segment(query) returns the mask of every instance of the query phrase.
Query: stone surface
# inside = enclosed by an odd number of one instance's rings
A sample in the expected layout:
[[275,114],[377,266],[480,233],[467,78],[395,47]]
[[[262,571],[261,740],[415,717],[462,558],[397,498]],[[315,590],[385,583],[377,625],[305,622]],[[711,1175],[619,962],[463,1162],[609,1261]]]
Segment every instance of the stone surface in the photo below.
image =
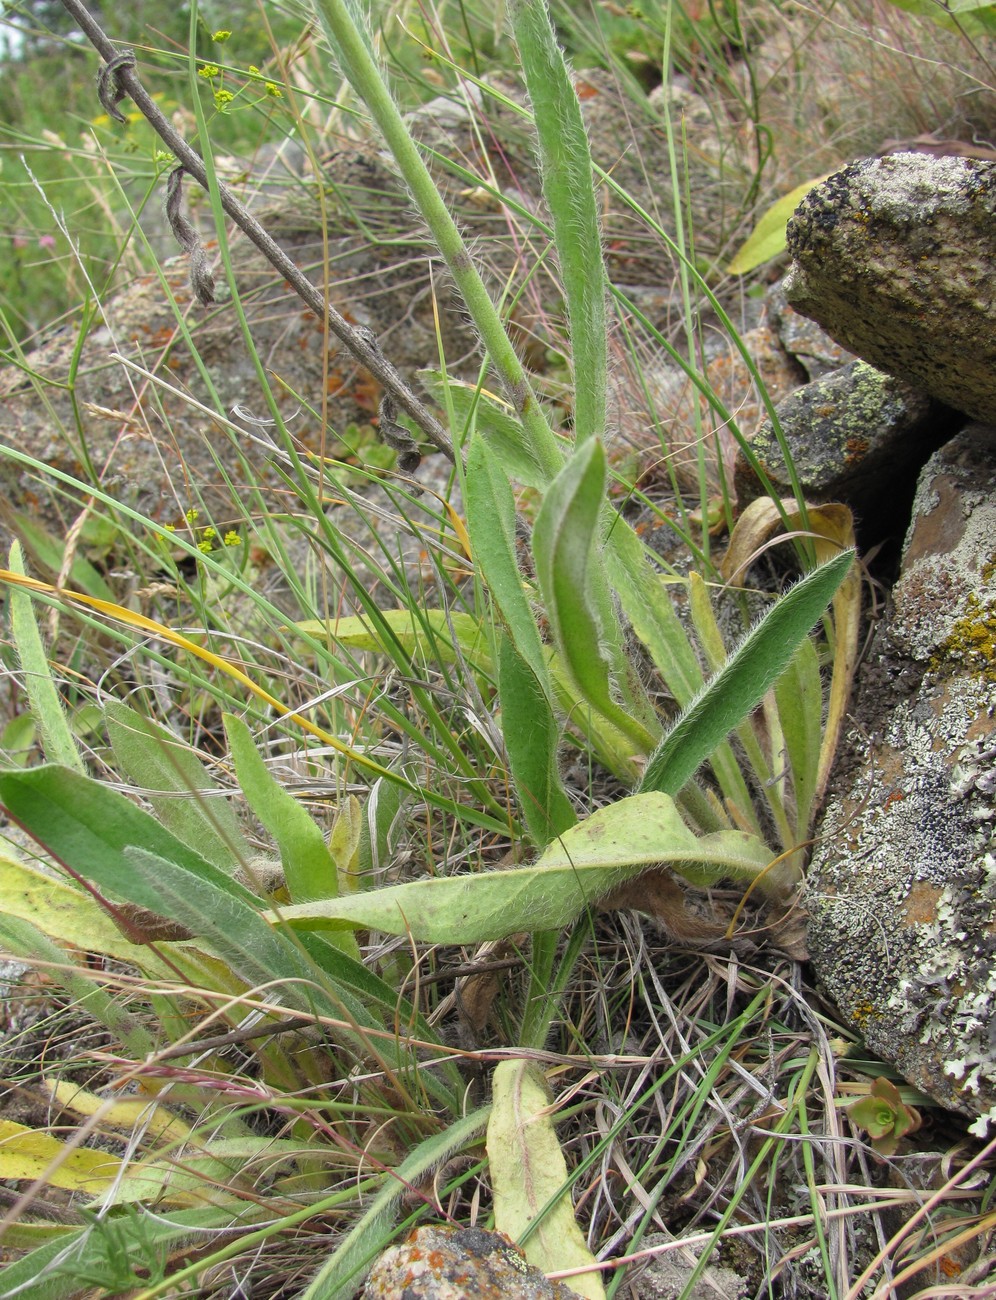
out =
[[364,1300],[462,1300],[577,1300],[577,1294],[562,1283],[548,1280],[543,1273],[530,1265],[505,1235],[478,1228],[457,1228],[430,1226],[415,1230],[405,1242],[384,1252],[373,1267],[362,1295]]
[[795,260],[785,286],[789,303],[818,322],[841,344],[879,368],[921,388],[949,406],[982,421],[992,420],[996,399],[996,164],[971,159],[904,153],[850,164],[808,193],[788,225],[788,246]]
[[[934,402],[922,392],[858,359],[793,391],[776,406],[780,424],[804,497],[813,502],[844,501],[860,516],[880,515],[884,506],[892,506],[901,494],[908,508],[918,471],[930,454],[951,436],[963,419]],[[765,420],[752,440],[750,448],[780,495],[791,495],[791,482],[784,458],[770,421]],[[740,509],[765,493],[762,482],[741,451],[737,456],[734,480]],[[899,523],[900,536],[907,521]]]
[[900,577],[855,698],[858,726],[850,738],[821,825],[808,880],[809,946],[819,979],[844,1016],[861,1031],[869,1047],[935,1100],[971,1116],[996,1116],[996,427],[968,427],[930,459],[920,479]]

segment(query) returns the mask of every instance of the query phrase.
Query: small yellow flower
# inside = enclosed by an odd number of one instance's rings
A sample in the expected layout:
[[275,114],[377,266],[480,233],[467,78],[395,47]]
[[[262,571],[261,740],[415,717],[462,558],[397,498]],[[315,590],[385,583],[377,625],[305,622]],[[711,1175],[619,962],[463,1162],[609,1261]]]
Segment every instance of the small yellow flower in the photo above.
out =
[[217,536],[216,528],[209,526],[202,529],[202,538],[205,540],[210,540]]
[[211,552],[213,548],[211,540],[202,540],[197,545],[198,550],[206,554]]
[[261,75],[260,71],[258,67],[254,65],[249,65],[248,70],[250,76],[259,78]]
[[199,516],[199,509],[191,507],[185,513],[185,518],[188,524],[193,524]]
[[214,32],[212,35],[212,40],[217,43],[223,43],[231,37],[232,33],[231,31],[222,29]]
[[172,524],[164,524],[165,531],[172,533],[176,532],[176,525]]
[[229,530],[224,536],[223,540],[225,545],[230,547],[237,546],[242,544],[242,539],[239,533],[234,530]]
[[274,82],[265,82],[265,91],[267,95],[276,98],[282,98],[282,91]]
[[219,75],[221,69],[218,65],[211,63],[205,63],[198,71],[199,76],[206,79],[210,79]]
[[234,94],[230,91],[223,89],[219,89],[214,92],[214,97],[216,108],[220,111],[224,111],[234,98]]

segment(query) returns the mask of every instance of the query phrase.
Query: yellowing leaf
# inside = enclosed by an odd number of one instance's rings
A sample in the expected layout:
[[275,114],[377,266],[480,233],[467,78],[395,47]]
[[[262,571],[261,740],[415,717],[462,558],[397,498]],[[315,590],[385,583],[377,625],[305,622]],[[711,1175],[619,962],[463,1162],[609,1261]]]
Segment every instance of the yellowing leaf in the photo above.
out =
[[91,896],[4,853],[0,853],[0,908],[4,913],[29,921],[54,940],[133,963],[148,973],[165,974],[169,970],[150,948],[128,942],[107,912]]
[[743,275],[775,257],[786,249],[786,229],[788,221],[799,204],[809,191],[833,173],[828,173],[817,178],[804,182],[776,201],[760,218],[751,234],[726,268],[729,274]]
[[329,839],[328,847],[338,873],[340,889],[358,889],[359,848],[363,826],[363,810],[355,796],[349,795],[341,803],[336,813]]
[[[550,1116],[550,1102],[542,1072],[532,1063],[520,1060],[500,1061],[494,1073],[492,1113],[486,1130],[496,1227],[521,1246],[529,1263],[547,1273],[596,1264],[574,1216],[566,1163]],[[565,1285],[590,1300],[604,1300],[605,1292],[598,1271],[569,1278]]]
[[[402,608],[383,612],[382,618],[407,655],[420,654],[434,662],[451,663],[458,657],[452,641],[455,637],[464,656],[475,670],[488,674],[492,672],[487,631],[477,620],[465,612],[434,609],[420,611],[417,616],[410,610]],[[367,616],[349,616],[328,620],[308,620],[294,625],[306,635],[331,641],[357,650],[390,653],[385,644],[385,638]]]
[[100,1121],[103,1126],[128,1132],[140,1128],[149,1134],[170,1141],[181,1141],[189,1137],[190,1129],[184,1122],[150,1098],[132,1097],[119,1098],[110,1101],[78,1087],[67,1080],[46,1080],[45,1085],[51,1096],[62,1107],[88,1117],[101,1112]]
[[48,1185],[93,1194],[100,1193],[112,1184],[119,1171],[120,1161],[106,1152],[79,1147],[72,1149],[53,1136],[7,1120],[0,1120],[0,1177],[13,1180],[33,1180],[43,1177]]

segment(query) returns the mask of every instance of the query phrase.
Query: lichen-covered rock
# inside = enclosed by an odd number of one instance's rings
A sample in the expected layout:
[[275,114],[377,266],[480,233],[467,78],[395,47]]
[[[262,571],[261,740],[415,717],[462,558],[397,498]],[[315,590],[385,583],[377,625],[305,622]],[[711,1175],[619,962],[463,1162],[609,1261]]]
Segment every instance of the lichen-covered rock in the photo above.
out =
[[[907,507],[912,497],[917,472],[929,455],[957,429],[951,420],[960,418],[931,400],[926,394],[858,359],[793,391],[778,404],[777,413],[796,476],[808,501],[840,500],[850,504],[860,516],[879,512],[884,499],[893,505],[903,485]],[[791,478],[770,421],[765,420],[751,441],[751,451],[780,495],[791,494]],[[734,481],[741,509],[766,492],[759,477],[742,452],[737,457]]]
[[374,1266],[362,1294],[365,1300],[471,1300],[577,1300],[577,1293],[560,1282],[548,1280],[543,1273],[530,1265],[506,1236],[480,1228],[454,1228],[443,1226],[417,1228],[403,1243],[384,1252]]
[[809,192],[788,224],[788,245],[795,261],[785,286],[789,303],[818,322],[840,343],[870,363],[921,388],[949,406],[983,421],[992,420],[996,399],[996,164],[971,159],[904,153],[852,163]]
[[855,702],[860,721],[826,810],[808,879],[809,948],[821,982],[844,1016],[861,1031],[869,1047],[894,1065],[908,1080],[941,1103],[975,1117],[996,1116],[996,427],[968,427],[930,459],[921,477],[899,582]]

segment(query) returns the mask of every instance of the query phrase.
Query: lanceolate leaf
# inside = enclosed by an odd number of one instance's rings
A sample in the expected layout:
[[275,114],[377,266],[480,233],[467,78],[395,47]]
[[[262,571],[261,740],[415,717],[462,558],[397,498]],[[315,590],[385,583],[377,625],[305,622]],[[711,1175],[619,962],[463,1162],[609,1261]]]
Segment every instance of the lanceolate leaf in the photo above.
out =
[[775,257],[786,249],[786,224],[808,192],[828,177],[828,173],[799,185],[772,204],[759,219],[754,229],[727,267],[728,274],[743,275]]
[[326,845],[322,832],[303,806],[276,782],[257,750],[249,728],[239,718],[225,714],[223,723],[235,766],[237,779],[250,807],[277,843],[290,896],[295,903],[336,895],[338,891],[337,868]]
[[487,391],[432,370],[418,371],[419,379],[441,406],[452,405],[457,421],[468,426],[472,418],[478,434],[483,436],[489,448],[508,477],[523,486],[543,489],[550,478],[532,452],[521,425],[508,403]]
[[[488,1123],[487,1142],[496,1228],[521,1246],[529,1263],[547,1273],[596,1264],[574,1216],[566,1163],[550,1115],[550,1099],[541,1070],[532,1061],[508,1060],[498,1063],[493,1079],[492,1113]],[[606,1295],[597,1269],[588,1274],[570,1278],[570,1288],[580,1295],[600,1300]]]
[[117,701],[109,701],[105,707],[105,715],[114,756],[121,769],[135,785],[148,792],[169,792],[162,795],[151,793],[147,795],[161,823],[210,862],[229,873],[237,869],[246,849],[236,815],[223,797],[205,797],[204,792],[219,790],[190,746],[164,727]]
[[399,1203],[413,1186],[418,1186],[449,1159],[479,1140],[486,1127],[489,1109],[485,1107],[454,1121],[443,1130],[419,1143],[386,1178],[383,1188],[372,1198],[365,1212],[340,1242],[334,1252],[300,1296],[300,1300],[345,1300],[355,1294],[358,1278],[383,1249]]
[[119,899],[129,900],[133,869],[124,852],[130,846],[138,846],[178,865],[220,890],[240,899],[256,901],[254,895],[225,872],[216,867],[126,797],[102,783],[54,764],[31,769],[0,773],[0,803],[56,858]]
[[165,976],[167,969],[152,949],[129,941],[107,912],[90,894],[0,852],[0,910],[6,917],[17,917],[31,922],[51,938],[68,945],[79,946],[84,938],[87,952],[104,954],[135,965],[147,972]]
[[[36,620],[31,595],[15,586],[10,593],[11,625],[15,649],[23,672],[29,704],[40,729],[46,754],[51,761],[65,764],[82,773],[83,765],[61,703]],[[24,567],[20,544],[15,541],[10,550],[10,565],[13,573],[24,576]]]
[[625,708],[615,701],[612,688],[628,681],[629,667],[622,650],[619,622],[612,607],[600,552],[601,524],[607,470],[604,451],[599,441],[591,440],[580,447],[549,488],[534,527],[533,546],[537,577],[557,648],[584,701],[611,722],[630,739],[636,753],[646,753],[654,739],[635,712],[645,713],[644,701],[628,700]]
[[579,444],[592,436],[604,436],[607,375],[607,350],[604,267],[589,145],[581,109],[544,0],[513,0],[508,8],[533,111],[539,147],[543,192],[553,220],[554,236],[569,319],[575,399],[575,433]]
[[745,718],[784,671],[798,647],[825,610],[853,564],[853,551],[844,551],[806,576],[779,600],[742,642],[723,669],[717,673],[682,715],[651,756],[639,789],[658,790],[677,795],[707,758],[741,720]]
[[96,1195],[111,1184],[120,1168],[120,1158],[107,1152],[79,1147],[67,1151],[65,1144],[50,1134],[27,1127],[10,1120],[0,1119],[0,1177],[12,1180],[33,1180],[43,1177],[49,1185]]
[[516,555],[516,537],[515,502],[510,484],[498,461],[480,436],[474,436],[468,450],[465,494],[468,525],[475,561],[521,658],[529,665],[536,680],[549,700],[551,692],[546,664],[547,655],[525,593]]
[[757,837],[730,830],[697,838],[686,826],[670,796],[650,792],[618,801],[561,834],[530,867],[413,882],[350,897],[281,910],[280,919],[303,928],[367,927],[432,943],[473,943],[503,938],[512,933],[563,928],[615,886],[660,862],[696,881],[723,876],[751,880],[769,864],[771,853]]
[[557,759],[562,729],[554,716],[548,700],[532,670],[507,637],[502,635],[499,651],[499,696],[501,703],[502,731],[524,818],[534,842],[542,848],[554,837],[575,824],[577,818],[560,780]]
[[816,647],[808,636],[801,644],[789,667],[776,684],[775,690],[786,753],[785,758],[791,777],[796,816],[795,823],[796,841],[800,843],[808,837],[810,815],[817,787],[822,737],[822,684]]
[[[458,658],[458,651],[453,645],[453,635],[457,638],[459,651],[475,671],[488,674],[492,671],[487,630],[468,613],[440,609],[412,610],[405,608],[385,611],[380,614],[392,634],[410,656],[430,662],[452,663]],[[327,620],[305,620],[294,625],[308,636],[341,644],[349,648],[390,654],[390,649],[368,618],[353,615]]]

